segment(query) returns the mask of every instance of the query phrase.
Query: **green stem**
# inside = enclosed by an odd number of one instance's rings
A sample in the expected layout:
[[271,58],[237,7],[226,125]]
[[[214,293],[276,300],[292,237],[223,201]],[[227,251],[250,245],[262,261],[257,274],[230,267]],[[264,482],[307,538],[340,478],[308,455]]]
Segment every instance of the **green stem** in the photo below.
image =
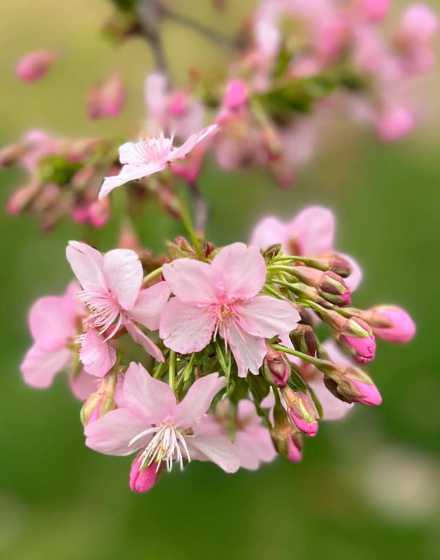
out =
[[304,353],[295,350],[284,346],[279,344],[271,344],[272,348],[275,350],[292,355],[298,358],[315,366],[320,369],[328,370],[328,369],[333,367],[333,364],[329,361],[316,358]]
[[156,269],[145,276],[143,280],[143,284],[144,286],[148,285],[148,283],[156,278],[162,274],[163,268],[164,267],[159,267],[161,268]]
[[175,388],[176,378],[176,354],[174,351],[170,351],[169,360],[169,384],[174,393]]

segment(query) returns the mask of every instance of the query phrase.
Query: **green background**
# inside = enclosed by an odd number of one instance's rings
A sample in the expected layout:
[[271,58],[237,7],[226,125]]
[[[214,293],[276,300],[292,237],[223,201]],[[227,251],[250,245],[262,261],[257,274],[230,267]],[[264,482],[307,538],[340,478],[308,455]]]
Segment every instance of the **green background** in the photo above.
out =
[[[226,174],[211,166],[203,176],[202,187],[213,210],[208,235],[218,244],[247,238],[254,222],[267,211],[288,217],[310,202],[331,206],[338,217],[338,248],[357,257],[366,272],[354,304],[365,307],[380,302],[397,302],[408,308],[418,322],[418,338],[408,347],[380,345],[377,360],[370,368],[385,398],[381,409],[359,408],[345,423],[323,425],[316,440],[307,442],[304,463],[296,466],[280,460],[258,472],[228,476],[211,465],[193,463],[183,474],[176,472],[166,478],[148,495],[138,497],[127,490],[128,460],[97,455],[84,448],[77,406],[61,376],[50,391],[33,391],[22,383],[17,366],[30,343],[25,316],[32,301],[40,295],[61,292],[71,276],[63,255],[66,241],[83,233],[69,223],[62,224],[53,235],[41,236],[37,223],[27,218],[0,217],[0,453],[0,557],[10,560],[215,559],[240,560],[291,559],[379,560],[389,558],[435,560],[440,557],[440,429],[439,287],[439,173],[438,81],[435,77],[422,83],[424,125],[409,139],[392,146],[380,146],[367,130],[340,127],[325,139],[318,158],[301,173],[295,189],[282,192],[268,177],[251,173]],[[143,119],[141,86],[144,74],[152,68],[150,54],[139,40],[116,49],[108,45],[97,32],[110,7],[105,1],[5,0],[0,5],[0,72],[1,78],[0,143],[11,142],[28,128],[43,126],[59,134],[76,135],[117,133],[131,138]],[[108,123],[91,123],[85,118],[84,99],[89,84],[104,77],[117,68],[129,84],[130,100],[125,115]],[[181,80],[190,66],[219,70],[227,55],[174,25],[167,25],[164,32],[174,74]],[[13,76],[14,61],[23,53],[40,47],[57,48],[63,56],[47,79],[30,87],[19,83]],[[239,17],[248,14],[252,1],[231,0],[227,15],[215,15],[208,0],[191,0],[180,9],[231,34]],[[149,206],[142,224],[144,244],[160,250],[163,238],[179,231],[178,226]],[[23,177],[13,171],[0,173],[1,205]],[[101,248],[110,248],[117,235],[115,222],[96,236]]]

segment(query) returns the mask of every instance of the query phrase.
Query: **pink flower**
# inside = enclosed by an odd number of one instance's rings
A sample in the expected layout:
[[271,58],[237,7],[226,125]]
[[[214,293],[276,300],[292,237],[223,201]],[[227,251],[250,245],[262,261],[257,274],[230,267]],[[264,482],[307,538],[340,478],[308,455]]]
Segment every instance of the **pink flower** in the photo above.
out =
[[87,425],[85,429],[86,445],[90,448],[104,454],[124,456],[139,452],[135,475],[138,480],[139,470],[146,470],[154,464],[158,472],[165,465],[169,472],[177,461],[182,469],[184,464],[192,460],[211,461],[215,463],[227,472],[235,472],[240,466],[231,443],[226,436],[209,433],[204,424],[207,412],[214,397],[224,385],[224,379],[213,373],[198,379],[191,387],[183,400],[177,404],[175,395],[167,383],[152,378],[141,365],[132,363],[126,372],[123,388],[123,406]]
[[[306,208],[291,220],[286,223],[275,217],[266,217],[257,224],[252,233],[250,244],[264,250],[275,244],[281,244],[287,254],[302,256],[319,257],[334,253],[335,223],[334,215],[329,209],[318,206],[311,206]],[[349,277],[345,279],[345,283],[352,292],[358,287],[362,278],[362,271],[354,259],[346,255],[338,253],[350,262],[352,272]]]
[[248,370],[257,375],[267,352],[265,339],[292,331],[296,326],[300,318],[293,304],[260,294],[266,279],[266,266],[263,258],[258,250],[240,243],[236,243],[223,248],[210,264],[190,259],[179,259],[164,266],[164,276],[171,290],[176,297],[172,298],[165,307],[160,324],[160,335],[166,346],[177,352],[184,354],[200,351],[208,345],[218,332],[232,351],[238,367],[238,372],[241,377],[246,377]]
[[[367,315],[371,316],[373,328],[375,335],[384,340],[395,343],[406,343],[413,339],[416,333],[416,326],[410,315],[403,309],[399,307],[390,305],[383,305],[372,308]],[[388,323],[389,326],[374,326],[381,323]]]
[[249,95],[247,85],[243,80],[237,79],[233,79],[228,82],[224,96],[223,105],[226,109],[231,111],[235,111],[243,106],[247,103]]
[[[141,325],[152,331],[157,330],[159,326],[159,316],[169,296],[169,290],[166,282],[160,282],[149,288],[142,290],[143,274],[142,265],[137,254],[132,250],[118,249],[102,254],[85,243],[70,241],[66,251],[67,259],[82,288],[79,297],[91,313],[87,320],[89,328],[97,332],[99,336],[89,331],[83,340],[81,355],[91,373],[100,376],[105,375],[105,371],[112,361],[112,353],[106,346],[106,342],[116,334],[121,327],[125,327],[132,338],[157,360],[163,361],[163,356],[159,348],[137,325]],[[105,342],[100,336],[105,336]]]
[[387,15],[390,9],[391,4],[391,0],[358,0],[359,10],[364,18],[372,22],[381,22]]
[[23,56],[18,62],[15,69],[17,77],[26,82],[34,82],[45,76],[55,60],[57,55],[51,51],[44,50],[40,51],[34,51]]
[[214,124],[193,135],[190,136],[184,144],[177,148],[173,146],[173,138],[167,138],[163,134],[156,138],[152,138],[135,143],[127,143],[121,146],[119,150],[120,160],[122,168],[119,174],[115,176],[105,178],[99,194],[99,199],[107,196],[111,191],[127,182],[143,178],[164,170],[168,165],[177,160],[185,158],[198,145],[206,139],[216,133],[219,126]]
[[396,141],[408,135],[415,128],[415,118],[413,112],[406,107],[401,105],[394,105],[386,108],[377,115],[376,120],[376,129],[381,139],[387,142],[391,142]]
[[120,77],[116,72],[111,77],[101,84],[95,86],[90,90],[88,98],[88,112],[91,119],[97,119],[109,117],[116,117],[121,111],[125,101],[125,91],[124,86]]
[[74,296],[77,289],[76,284],[70,284],[63,296],[49,296],[38,299],[31,308],[28,321],[34,343],[27,353],[21,365],[21,371],[25,381],[29,385],[36,388],[46,388],[51,385],[56,374],[67,367],[70,363],[72,358],[72,352],[69,346],[75,341],[78,327],[77,323],[81,315],[78,303]]

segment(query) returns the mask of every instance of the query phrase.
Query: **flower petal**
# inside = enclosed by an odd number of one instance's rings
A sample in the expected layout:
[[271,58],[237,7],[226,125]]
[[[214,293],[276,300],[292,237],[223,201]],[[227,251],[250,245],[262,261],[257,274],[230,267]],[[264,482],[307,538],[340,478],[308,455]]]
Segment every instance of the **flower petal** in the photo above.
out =
[[29,325],[31,333],[35,341],[42,350],[53,351],[61,348],[66,345],[68,339],[74,336],[76,331],[75,326],[75,313],[64,297],[54,296],[49,296],[38,299],[33,305],[30,311],[29,318]]
[[187,393],[183,400],[177,406],[177,411],[175,419],[176,423],[184,427],[190,427],[205,414],[208,410],[214,397],[225,384],[225,379],[218,376],[218,373],[212,373],[196,380]]
[[140,165],[134,165],[128,164],[123,166],[119,174],[105,178],[99,193],[99,199],[103,199],[112,191],[116,188],[121,186],[128,182],[143,178],[163,170],[166,166],[166,162],[153,162]]
[[148,353],[158,361],[163,363],[164,357],[159,347],[143,332],[140,329],[136,324],[129,320],[125,320],[124,324],[128,332],[132,338],[136,343],[141,345],[146,351]]
[[192,304],[182,302],[177,298],[173,298],[166,304],[161,318],[160,327],[160,336],[167,347],[179,353],[186,354],[203,350],[210,342],[212,338],[216,323],[216,316],[208,306],[196,306]]
[[348,278],[345,278],[344,280],[348,288],[353,292],[358,288],[362,280],[363,276],[362,268],[356,260],[352,257],[342,253],[338,253],[348,261],[351,267],[351,273]]
[[333,214],[329,209],[318,206],[310,206],[301,211],[288,225],[290,240],[299,245],[301,255],[316,256],[322,255],[333,250],[335,230],[335,219]]
[[48,388],[53,382],[55,375],[65,368],[69,363],[71,356],[71,352],[64,348],[57,351],[47,351],[34,344],[26,354],[20,368],[24,379],[27,384],[36,388]]
[[254,229],[251,238],[250,245],[257,247],[262,250],[264,250],[273,245],[278,244],[284,244],[288,237],[287,226],[275,217],[269,216],[259,222]]
[[145,369],[141,364],[131,363],[126,372],[123,387],[123,392],[122,401],[125,407],[129,409],[135,414],[144,418],[146,423],[160,423],[166,416],[174,416],[176,409],[176,399],[174,394],[167,383],[154,379]]
[[132,308],[139,294],[143,279],[143,268],[137,253],[131,250],[125,249],[117,249],[109,252],[104,255],[103,270],[107,285],[117,300],[121,307],[128,310]]
[[248,370],[257,375],[262,364],[267,351],[264,339],[250,335],[233,322],[230,322],[227,326],[223,328],[221,334],[224,339],[231,348],[233,354],[238,368],[238,375],[241,377],[246,377]]
[[271,338],[276,335],[290,332],[295,329],[301,318],[298,312],[291,303],[268,296],[258,296],[237,307],[239,318],[239,324],[248,333],[258,337]]
[[188,439],[188,445],[190,449],[191,456],[199,460],[211,461],[215,463],[227,473],[233,473],[237,471],[240,465],[233,446],[230,440],[224,435],[218,435],[198,433],[196,432],[193,438]]
[[170,296],[170,289],[167,282],[161,281],[149,288],[141,290],[133,308],[130,310],[129,314],[132,319],[153,331],[159,329],[160,317],[164,307]]
[[106,291],[107,289],[103,273],[103,258],[102,254],[85,243],[74,241],[70,241],[66,250],[66,257],[74,273],[84,290],[99,291]]
[[180,159],[185,157],[199,144],[209,137],[215,135],[219,129],[219,127],[217,124],[213,124],[197,133],[193,134],[188,138],[184,144],[177,148],[173,149],[172,154],[171,152],[170,160]]
[[94,376],[89,375],[82,369],[79,374],[74,377],[69,379],[70,388],[73,394],[78,400],[85,401],[89,395],[97,390],[98,379]]
[[183,302],[204,303],[213,303],[216,299],[212,279],[211,265],[193,259],[183,258],[176,260],[169,264],[165,264],[163,268],[163,274],[172,292]]
[[104,377],[112,368],[116,362],[116,352],[114,347],[103,339],[95,330],[90,329],[85,335],[81,342],[80,359],[86,372],[91,375],[97,377]]
[[229,299],[248,299],[257,295],[261,290],[264,285],[266,277],[266,267],[265,262],[259,250],[255,247],[248,247],[242,243],[234,243],[222,249],[212,262],[212,271],[216,292],[218,298],[226,297]]
[[141,438],[135,445],[131,446],[129,441],[149,427],[143,418],[138,416],[127,409],[121,408],[107,413],[102,417],[86,425],[85,430],[86,442],[86,446],[98,452],[109,455],[125,456],[133,453],[145,445],[148,441],[149,437]]

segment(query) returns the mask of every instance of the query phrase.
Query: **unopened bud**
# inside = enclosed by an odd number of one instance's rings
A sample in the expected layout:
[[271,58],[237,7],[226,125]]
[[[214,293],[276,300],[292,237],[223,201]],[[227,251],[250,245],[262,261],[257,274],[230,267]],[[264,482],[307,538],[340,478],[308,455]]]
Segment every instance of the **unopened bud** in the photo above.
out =
[[247,84],[243,80],[237,79],[232,79],[227,85],[226,91],[224,97],[223,104],[227,110],[235,111],[244,105],[245,105],[248,99],[248,91]]
[[309,325],[299,324],[291,336],[295,349],[305,354],[312,356],[316,356],[318,349],[318,341],[314,329]]
[[313,401],[309,393],[301,391],[294,391],[289,387],[285,387],[283,390],[283,397],[288,408],[289,417],[295,426],[302,432],[312,437],[317,434],[319,426],[318,422],[319,414]]
[[120,77],[118,74],[114,73],[108,80],[92,88],[89,93],[88,100],[88,114],[91,119],[97,119],[111,117],[116,117],[121,111],[123,107],[125,99],[125,93],[124,86]]
[[116,405],[114,401],[116,385],[116,380],[115,376],[111,375],[103,378],[97,391],[91,394],[84,403],[80,413],[81,422],[84,426],[100,418],[108,412],[114,409]]
[[154,461],[151,465],[142,466],[142,462],[140,456],[137,456],[134,460],[131,466],[129,480],[129,485],[131,490],[136,493],[145,493],[152,489],[159,477],[160,469]]
[[325,383],[327,387],[336,397],[349,403],[356,402],[370,406],[379,406],[382,402],[382,398],[376,386],[366,372],[358,368],[352,367],[348,367],[342,370],[334,370],[330,375],[325,377]]
[[46,74],[52,65],[56,58],[56,56],[53,52],[44,50],[40,51],[36,51],[23,56],[17,63],[15,71],[18,78],[26,82],[33,82],[38,80]]
[[292,270],[295,275],[301,280],[311,286],[315,287],[318,291],[319,295],[331,303],[338,305],[349,305],[351,302],[351,293],[349,289],[346,285],[341,276],[332,271],[326,271],[324,272],[311,267],[301,266],[295,266]]
[[276,422],[275,425],[271,431],[271,435],[274,446],[278,453],[293,463],[299,463],[302,459],[302,455],[303,439],[302,434],[292,427],[287,418],[282,421]]
[[342,332],[339,336],[339,340],[341,343],[349,352],[358,363],[367,363],[374,360],[376,351],[376,342],[374,334],[370,326],[363,320],[353,316],[352,318],[348,320]]
[[267,353],[264,362],[264,374],[268,382],[279,387],[284,387],[287,385],[290,375],[291,370],[290,365],[284,353],[279,352],[268,346]]
[[373,308],[364,313],[362,316],[372,327],[375,335],[384,340],[395,343],[407,343],[415,336],[416,330],[416,326],[410,315],[403,309],[399,307],[390,305],[381,305]]

